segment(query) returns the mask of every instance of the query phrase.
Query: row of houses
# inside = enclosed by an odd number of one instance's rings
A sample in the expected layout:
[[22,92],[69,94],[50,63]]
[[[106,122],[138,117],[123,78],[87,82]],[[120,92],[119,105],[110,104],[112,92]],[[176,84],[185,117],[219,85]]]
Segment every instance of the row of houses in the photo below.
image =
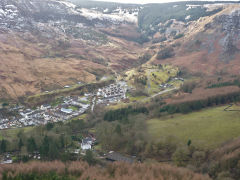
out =
[[167,84],[164,84],[158,85],[162,88],[169,88],[174,86],[171,84],[165,83]]
[[44,124],[46,124],[50,122],[54,122],[65,121],[78,116],[82,114],[87,111],[90,105],[87,98],[85,97],[72,97],[68,96],[68,97],[63,98],[62,103],[59,104],[55,106],[52,106],[48,104],[45,104],[40,106],[35,109],[28,109],[23,106],[13,108],[10,110],[18,112],[18,116],[11,117],[7,118],[0,118],[0,129],[16,128],[30,126],[34,126]]
[[98,90],[97,95],[96,93],[97,99],[97,104],[104,103],[110,103],[117,102],[123,99],[126,99],[126,93],[128,89],[126,82],[122,81],[120,81],[115,84],[110,84],[110,85]]
[[110,85],[103,88],[98,89],[97,93],[85,93],[83,97],[77,96],[68,96],[63,98],[61,103],[55,106],[51,106],[50,104],[44,104],[40,106],[35,109],[29,109],[22,106],[17,106],[9,110],[11,110],[18,113],[18,115],[13,117],[4,118],[0,116],[0,129],[16,128],[46,124],[50,122],[54,122],[65,121],[78,116],[82,114],[87,111],[90,107],[90,100],[92,100],[92,111],[95,104],[102,104],[115,103],[122,100],[122,99],[126,99],[126,94],[128,87],[125,81],[120,81]]

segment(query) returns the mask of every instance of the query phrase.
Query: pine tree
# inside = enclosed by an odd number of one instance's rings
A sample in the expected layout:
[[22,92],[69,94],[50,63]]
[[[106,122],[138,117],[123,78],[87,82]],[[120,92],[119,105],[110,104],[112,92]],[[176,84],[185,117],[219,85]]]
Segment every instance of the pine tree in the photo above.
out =
[[2,153],[6,152],[7,146],[7,141],[3,139],[1,142],[0,147],[0,152]]
[[18,149],[21,150],[21,149],[24,145],[22,139],[23,138],[20,138],[18,144]]
[[33,153],[37,148],[35,141],[36,140],[32,137],[30,137],[27,141],[27,150],[29,153]]
[[49,149],[49,137],[47,136],[45,136],[43,140],[42,144],[40,148],[40,152],[42,157],[48,157]]

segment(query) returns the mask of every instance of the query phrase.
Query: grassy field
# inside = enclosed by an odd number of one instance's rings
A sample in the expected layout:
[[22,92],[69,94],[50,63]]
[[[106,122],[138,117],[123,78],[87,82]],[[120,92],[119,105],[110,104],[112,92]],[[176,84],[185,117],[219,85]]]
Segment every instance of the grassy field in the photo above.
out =
[[17,135],[20,131],[24,132],[28,132],[32,131],[34,127],[30,126],[29,127],[19,128],[9,129],[1,130],[0,133],[0,138],[1,140],[4,136],[4,139],[10,139],[16,137],[17,137]]
[[86,123],[87,114],[85,113],[83,114],[81,114],[81,115],[74,118],[68,121],[63,122],[65,123],[65,124],[72,121],[80,120],[84,120]]
[[152,119],[147,122],[148,126],[148,130],[150,135],[153,140],[160,140],[170,136],[175,137],[178,142],[186,144],[189,139],[191,139],[193,145],[200,147],[209,148],[214,148],[218,146],[227,141],[240,136],[240,112],[235,112],[223,111],[226,106],[216,107],[203,110],[198,112],[194,112],[186,115],[180,114],[171,115],[159,118],[160,119]]
[[147,97],[148,96],[138,96],[136,97],[128,96],[130,101],[132,102],[139,101]]
[[139,68],[130,70],[125,73],[125,77],[122,78],[129,83],[127,84],[134,87],[136,84],[135,80],[137,79],[135,78],[143,77],[147,79],[147,83],[145,85],[145,89],[147,89],[149,94],[153,94],[157,92],[159,92],[160,88],[159,85],[163,83],[165,83],[172,77],[176,77],[179,71],[178,68],[174,67],[170,65],[162,65],[161,67],[154,65],[144,64]]
[[76,111],[80,109],[75,106],[70,106],[69,109],[73,109],[71,110]]

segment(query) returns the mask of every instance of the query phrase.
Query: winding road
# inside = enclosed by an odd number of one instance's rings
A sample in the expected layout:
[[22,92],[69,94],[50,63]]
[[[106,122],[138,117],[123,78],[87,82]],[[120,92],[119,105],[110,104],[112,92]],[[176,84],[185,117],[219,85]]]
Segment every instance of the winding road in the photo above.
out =
[[175,90],[180,89],[176,87],[173,88],[164,90],[165,91],[161,91],[157,93],[152,95],[149,97],[147,97],[141,100],[141,101],[145,101],[152,98],[156,97],[156,96],[164,94]]

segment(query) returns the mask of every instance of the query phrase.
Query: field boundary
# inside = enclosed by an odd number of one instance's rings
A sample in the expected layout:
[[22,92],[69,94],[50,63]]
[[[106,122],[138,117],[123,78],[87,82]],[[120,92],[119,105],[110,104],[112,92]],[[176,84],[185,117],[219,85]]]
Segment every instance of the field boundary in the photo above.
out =
[[229,110],[229,108],[230,108],[235,104],[229,104],[224,110],[224,111],[235,112],[240,112],[240,110]]

